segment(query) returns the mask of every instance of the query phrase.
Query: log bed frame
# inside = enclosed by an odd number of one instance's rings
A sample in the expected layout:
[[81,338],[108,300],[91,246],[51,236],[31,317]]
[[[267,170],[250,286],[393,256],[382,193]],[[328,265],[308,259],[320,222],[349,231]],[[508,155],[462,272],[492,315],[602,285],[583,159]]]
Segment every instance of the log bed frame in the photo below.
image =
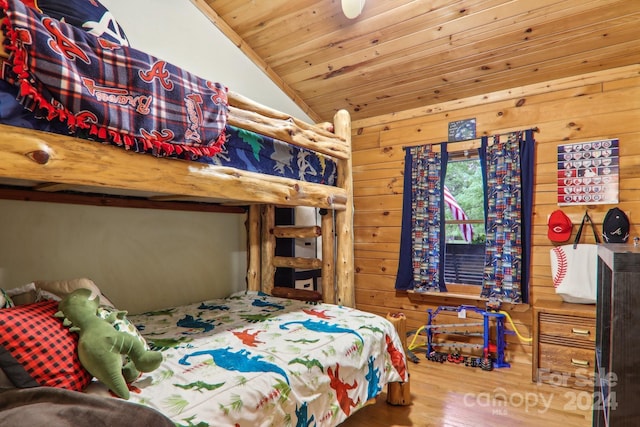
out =
[[[353,210],[353,188],[350,114],[345,110],[337,110],[332,123],[309,124],[258,103],[231,91],[228,95],[229,105],[228,124],[293,144],[331,157],[337,164],[337,178],[335,186],[310,183],[219,166],[181,160],[158,158],[87,140],[0,124],[0,199],[39,200],[54,202],[151,208],[184,209],[221,212],[247,212],[247,289],[284,297],[318,299],[318,294],[311,295],[274,285],[276,267],[320,268],[322,280],[321,299],[326,302],[355,308]],[[305,238],[316,237],[322,239],[322,259],[287,258],[275,256],[276,238]],[[275,206],[291,207],[302,206],[320,208],[322,213],[321,227],[284,227],[275,225]],[[388,384],[387,403],[394,405],[407,405],[411,402],[408,382]],[[406,331],[398,330],[406,346]],[[0,48],[0,57],[8,58],[6,52]],[[134,169],[137,176],[127,178]],[[0,45],[5,39],[0,31]],[[373,397],[367,404],[376,403]]]
[[[112,204],[115,196],[123,196],[138,203],[126,206],[176,209],[176,205],[192,206],[194,210],[211,210],[221,212],[248,211],[247,289],[273,294],[275,267],[322,268],[322,297],[323,301],[354,307],[353,201],[351,153],[351,124],[348,112],[341,110],[336,113],[333,124],[311,125],[231,92],[228,95],[230,107],[228,123],[232,125],[265,135],[330,156],[337,162],[338,173],[336,186],[309,183],[230,168],[181,160],[157,158],[150,155],[130,152],[120,148],[76,138],[4,125],[0,126],[0,199],[45,200],[72,203],[86,203],[89,195],[96,200],[95,204]],[[322,237],[322,259],[283,258],[274,256],[276,237]],[[323,209],[321,227],[275,227],[275,206],[290,207],[305,206]]]

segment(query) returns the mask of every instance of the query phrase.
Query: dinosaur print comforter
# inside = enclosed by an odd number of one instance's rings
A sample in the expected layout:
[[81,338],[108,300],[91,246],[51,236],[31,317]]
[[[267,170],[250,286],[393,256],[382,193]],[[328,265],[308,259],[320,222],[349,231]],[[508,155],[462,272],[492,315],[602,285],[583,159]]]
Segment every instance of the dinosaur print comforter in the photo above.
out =
[[277,298],[254,292],[243,292],[227,298],[136,315],[129,316],[153,349],[161,350],[164,356],[163,364],[155,371],[142,375],[132,386],[131,401],[155,408],[172,419],[179,426],[231,426],[244,427],[267,426],[335,426],[381,392],[388,382],[407,380],[406,359],[400,339],[392,324],[385,318],[351,308]]

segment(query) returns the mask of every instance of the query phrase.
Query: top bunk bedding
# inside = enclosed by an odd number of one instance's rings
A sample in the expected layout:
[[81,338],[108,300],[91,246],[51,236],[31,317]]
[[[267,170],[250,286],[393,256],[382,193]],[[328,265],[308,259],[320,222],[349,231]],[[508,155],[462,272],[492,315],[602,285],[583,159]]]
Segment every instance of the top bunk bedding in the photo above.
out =
[[[349,125],[347,112],[341,112],[343,124],[333,133],[325,126],[308,125],[239,96],[220,84],[202,79],[180,68],[130,47],[117,44],[41,14],[18,0],[0,0],[5,53],[8,57],[1,68],[0,93],[0,124],[21,127],[18,131],[1,125],[4,136],[0,142],[0,157],[8,156],[0,169],[0,178],[16,178],[15,154],[31,158],[31,163],[46,164],[47,172],[24,171],[25,186],[46,182],[89,186],[79,191],[94,191],[93,186],[134,189],[141,197],[154,196],[166,197],[174,193],[215,202],[249,201],[343,209],[348,196],[338,172],[338,165],[349,162],[350,152],[348,141]],[[179,167],[188,182],[181,183],[180,188],[160,190],[168,173],[174,176],[173,166],[154,166],[112,151],[107,154],[86,146],[75,146],[78,137],[124,148],[129,152],[142,152],[158,157],[167,157],[193,161]],[[143,178],[144,183],[114,180],[115,170],[109,178],[96,173],[104,168],[80,165],[81,162],[104,161],[107,155],[113,158],[112,165],[127,165],[119,170],[147,174],[147,168],[170,168],[153,177]],[[239,184],[223,191],[212,187],[193,189],[193,174],[202,180],[212,176],[228,181],[239,176],[248,187],[239,191]],[[66,172],[77,167],[92,170],[93,177],[88,179],[86,174],[74,177]],[[65,174],[57,176],[55,163],[65,157]],[[260,183],[275,186],[266,190],[257,189]],[[25,147],[16,147],[16,141],[25,141]],[[33,132],[25,129],[54,133]],[[9,184],[20,184],[14,179]]]

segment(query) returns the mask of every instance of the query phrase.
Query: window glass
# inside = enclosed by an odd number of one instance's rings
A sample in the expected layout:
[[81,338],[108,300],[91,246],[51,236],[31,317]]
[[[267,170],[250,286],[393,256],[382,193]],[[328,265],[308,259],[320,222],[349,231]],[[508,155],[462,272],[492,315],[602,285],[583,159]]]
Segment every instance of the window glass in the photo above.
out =
[[462,153],[449,153],[449,159],[445,181],[445,257],[445,283],[450,284],[482,285],[485,247],[485,235],[484,200],[482,174],[479,158],[470,156],[468,152]]

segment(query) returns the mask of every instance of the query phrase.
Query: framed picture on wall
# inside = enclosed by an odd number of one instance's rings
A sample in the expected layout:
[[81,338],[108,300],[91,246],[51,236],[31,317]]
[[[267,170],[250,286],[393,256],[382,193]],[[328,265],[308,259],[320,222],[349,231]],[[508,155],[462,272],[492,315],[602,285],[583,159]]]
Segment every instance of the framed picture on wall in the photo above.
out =
[[618,203],[619,193],[619,139],[606,139],[601,140],[559,145],[557,156],[558,171],[557,178],[558,190],[557,197],[558,205],[577,205],[610,204]]
[[476,118],[457,121],[449,122],[448,127],[448,142],[462,141],[467,140],[476,139]]

